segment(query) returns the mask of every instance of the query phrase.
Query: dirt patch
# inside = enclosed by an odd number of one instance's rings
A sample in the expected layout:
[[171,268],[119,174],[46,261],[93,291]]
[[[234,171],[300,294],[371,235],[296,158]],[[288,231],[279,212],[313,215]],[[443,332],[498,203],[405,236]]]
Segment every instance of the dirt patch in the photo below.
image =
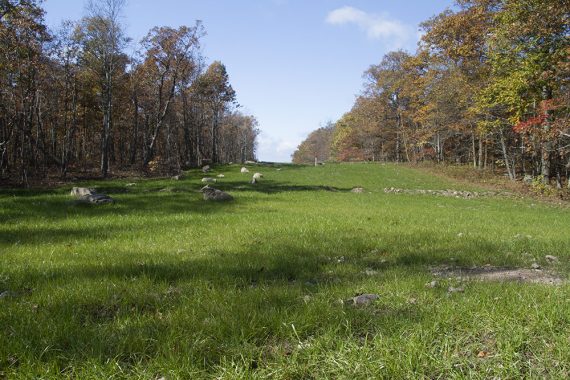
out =
[[551,272],[539,269],[513,268],[501,268],[488,266],[484,267],[460,268],[438,268],[430,270],[434,276],[461,279],[487,281],[511,281],[525,283],[532,283],[554,285],[562,285],[565,281],[561,277]]

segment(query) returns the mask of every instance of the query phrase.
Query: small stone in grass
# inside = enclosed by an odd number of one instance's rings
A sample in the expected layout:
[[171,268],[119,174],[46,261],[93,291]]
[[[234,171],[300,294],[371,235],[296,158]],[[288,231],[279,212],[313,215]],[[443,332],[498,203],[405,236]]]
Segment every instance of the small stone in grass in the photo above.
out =
[[451,293],[462,293],[464,292],[464,288],[462,287],[454,287],[450,286],[448,289],[448,292]]
[[363,306],[367,305],[381,297],[377,294],[362,294],[346,300],[344,302],[345,304],[357,306]]
[[18,294],[15,292],[11,292],[13,291],[5,290],[7,291],[0,292],[0,299],[4,298],[17,297]]
[[532,264],[531,267],[533,269],[537,270],[541,268],[541,266],[537,263],[536,262]]
[[551,263],[554,262],[558,261],[558,258],[556,256],[550,255],[546,255],[545,258],[547,261]]
[[431,282],[426,284],[426,287],[433,288],[437,287],[438,283],[438,282],[434,280],[435,281],[431,281]]
[[378,272],[375,270],[368,268],[365,270],[365,274],[368,276],[373,276],[377,274]]
[[485,358],[489,356],[489,352],[485,351],[480,351],[477,356],[479,358]]

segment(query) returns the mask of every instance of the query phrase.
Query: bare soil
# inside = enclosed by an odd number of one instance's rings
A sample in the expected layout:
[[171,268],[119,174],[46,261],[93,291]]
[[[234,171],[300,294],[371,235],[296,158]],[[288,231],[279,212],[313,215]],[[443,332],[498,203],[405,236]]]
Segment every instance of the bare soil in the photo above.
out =
[[484,267],[460,268],[449,268],[445,267],[432,269],[432,274],[439,277],[485,281],[502,281],[556,285],[561,285],[566,281],[553,272],[541,269],[513,268],[505,268],[486,266]]

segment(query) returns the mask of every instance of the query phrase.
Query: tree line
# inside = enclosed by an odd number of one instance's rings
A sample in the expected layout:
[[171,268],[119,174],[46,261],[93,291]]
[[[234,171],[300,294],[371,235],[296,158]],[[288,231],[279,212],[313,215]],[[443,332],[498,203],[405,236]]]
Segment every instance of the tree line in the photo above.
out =
[[56,32],[50,32],[43,21],[44,12],[38,0],[0,0],[0,178],[22,183],[56,174],[64,177],[70,173],[97,173],[106,178],[113,170],[171,173],[209,163],[241,162],[255,159],[258,124],[254,116],[241,113],[225,67],[219,60],[206,65],[200,45],[206,31],[200,20],[189,26],[152,28],[139,44],[135,52],[128,54],[127,49],[130,42],[120,22],[125,0],[95,0],[88,3],[86,16],[78,21],[66,21]]
[[424,22],[421,26],[423,34],[415,54],[399,51],[387,53],[380,63],[373,65],[364,73],[365,85],[352,108],[330,127],[313,132],[298,148],[293,155],[293,162],[312,162],[316,158],[342,161],[383,160],[402,162],[430,161],[469,164],[481,169],[490,167],[502,169],[512,179],[530,175],[547,184],[554,180],[560,187],[570,175],[570,3],[565,0],[456,0],[455,6]]

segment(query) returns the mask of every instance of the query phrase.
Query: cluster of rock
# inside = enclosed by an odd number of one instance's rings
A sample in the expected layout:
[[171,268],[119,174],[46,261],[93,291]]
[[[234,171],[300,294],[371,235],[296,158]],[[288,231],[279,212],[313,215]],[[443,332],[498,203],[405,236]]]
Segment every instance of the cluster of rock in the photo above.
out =
[[[114,203],[114,199],[105,194],[99,193],[93,188],[79,187],[73,187],[70,194],[75,197],[77,203],[85,203],[101,205],[102,204]],[[229,194],[221,190],[206,185],[199,191],[203,193],[203,199],[210,201],[228,201],[233,200],[233,197]],[[217,178],[207,177],[202,178],[201,182],[206,183],[216,183],[218,178],[225,178],[224,174],[218,174]],[[253,175],[251,183],[256,184],[263,176],[263,174],[257,172]],[[207,173],[211,171],[211,168],[208,164],[202,167],[202,173]],[[172,177],[173,180],[182,180],[184,177],[183,173]],[[245,167],[241,167],[241,173],[247,173],[250,171]],[[166,188],[159,191],[172,191],[172,188]],[[137,185],[134,183],[125,184],[126,187]],[[253,165],[256,162],[245,162]]]
[[448,197],[465,198],[473,198],[483,196],[492,196],[497,194],[494,192],[476,192],[456,190],[435,190],[413,189],[403,189],[391,187],[389,188],[385,188],[384,191],[386,193],[407,194],[411,194],[415,195],[420,194],[424,194],[442,196]]
[[83,203],[87,203],[100,205],[103,204],[114,203],[114,201],[109,195],[97,193],[95,189],[90,188],[78,187],[73,187],[71,191],[71,195],[77,198],[77,201]]
[[[203,194],[204,200],[211,201],[226,201],[233,200],[233,197],[229,194],[221,190],[209,186],[205,186],[200,190]],[[263,179],[263,174],[257,172],[253,174],[251,184],[256,184],[262,177]],[[216,183],[218,179],[210,177],[205,177],[201,179],[203,183]],[[208,173],[211,169],[209,165],[207,165],[202,168],[203,173]],[[249,173],[249,169],[243,166],[240,170],[241,174]],[[223,174],[218,174],[216,178],[223,178],[226,176]],[[250,164],[254,164],[256,162],[245,162]]]

